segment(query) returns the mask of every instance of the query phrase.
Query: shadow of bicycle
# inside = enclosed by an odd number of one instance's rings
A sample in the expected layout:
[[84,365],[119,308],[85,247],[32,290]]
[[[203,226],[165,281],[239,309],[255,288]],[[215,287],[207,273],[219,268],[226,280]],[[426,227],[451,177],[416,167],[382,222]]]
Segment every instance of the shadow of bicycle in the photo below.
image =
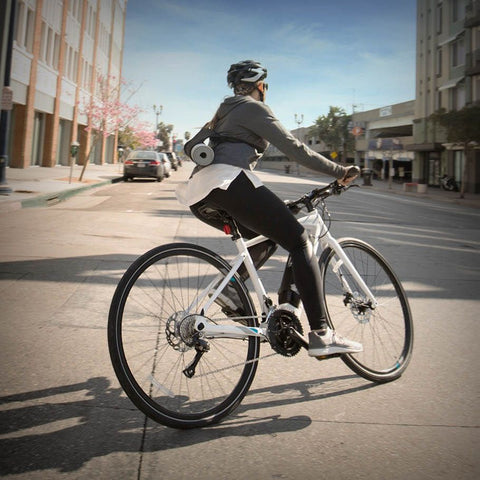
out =
[[[254,389],[248,394],[242,406],[222,423],[208,428],[185,431],[170,429],[146,419],[123,394],[120,388],[112,387],[109,380],[104,377],[90,379],[85,382],[0,397],[0,476],[52,469],[62,472],[74,472],[90,460],[117,452],[154,452],[197,445],[223,437],[244,437],[266,435],[275,435],[282,432],[294,432],[307,428],[313,421],[306,415],[296,415],[288,417],[276,413],[262,416],[263,409],[295,403],[312,401],[335,395],[343,395],[361,389],[370,388],[371,384],[360,386],[347,386],[354,375],[313,381],[306,384],[301,382],[277,386]],[[151,441],[143,441],[149,434]],[[337,381],[343,386],[336,389]],[[321,392],[328,385],[328,391]],[[255,417],[250,416],[255,411]]]

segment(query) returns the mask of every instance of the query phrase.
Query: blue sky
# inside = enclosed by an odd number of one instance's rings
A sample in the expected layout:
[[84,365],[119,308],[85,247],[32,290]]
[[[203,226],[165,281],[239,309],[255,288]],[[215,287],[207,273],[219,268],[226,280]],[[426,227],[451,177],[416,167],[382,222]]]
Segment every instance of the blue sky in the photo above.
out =
[[304,126],[312,125],[319,115],[327,114],[330,105],[341,107],[351,114],[353,103],[358,110],[366,110],[415,99],[415,74],[416,0],[316,0],[294,1],[272,0],[238,0],[233,2],[222,0],[128,0],[125,35],[123,77],[139,89],[131,101],[146,110],[142,118],[154,124],[153,104],[164,105],[160,121],[174,125],[174,130],[181,139],[185,131],[193,132],[211,118],[221,100],[232,93],[226,83],[226,72],[231,64],[244,59],[255,59],[267,67],[269,88],[266,102],[280,121],[289,129],[296,128],[294,114],[304,114]]

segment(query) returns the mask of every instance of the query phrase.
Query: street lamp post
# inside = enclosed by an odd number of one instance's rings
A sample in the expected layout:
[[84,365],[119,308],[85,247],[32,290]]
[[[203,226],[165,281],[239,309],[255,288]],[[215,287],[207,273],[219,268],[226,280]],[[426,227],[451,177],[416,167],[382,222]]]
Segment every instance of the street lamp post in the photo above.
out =
[[[297,125],[298,130],[303,123],[304,119],[304,115],[302,114],[299,115],[295,114],[294,113],[294,118]],[[297,164],[297,175],[300,175],[300,167],[298,163]],[[300,134],[298,131],[297,137],[299,141],[301,141]]]
[[154,104],[153,106],[153,110],[156,116],[155,130],[156,136],[158,133],[158,125],[159,121],[158,120],[163,111],[163,105],[160,105],[158,106]]

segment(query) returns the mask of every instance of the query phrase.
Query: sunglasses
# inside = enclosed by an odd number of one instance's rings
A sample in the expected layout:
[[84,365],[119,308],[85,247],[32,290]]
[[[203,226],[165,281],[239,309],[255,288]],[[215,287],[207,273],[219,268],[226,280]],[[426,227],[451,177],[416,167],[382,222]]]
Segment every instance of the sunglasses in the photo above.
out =
[[257,87],[259,91],[263,94],[268,90],[268,84],[263,82],[260,82]]

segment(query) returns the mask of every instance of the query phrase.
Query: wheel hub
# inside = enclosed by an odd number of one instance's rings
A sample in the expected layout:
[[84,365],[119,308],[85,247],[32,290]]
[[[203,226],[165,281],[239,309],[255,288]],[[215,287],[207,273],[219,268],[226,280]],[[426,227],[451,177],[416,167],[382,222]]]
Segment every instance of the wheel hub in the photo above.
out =
[[174,313],[167,321],[165,330],[168,343],[176,350],[183,352],[188,351],[196,345],[199,335],[195,328],[195,324],[199,317],[204,318],[196,314],[192,315],[182,311]]
[[368,303],[363,299],[359,292],[354,292],[353,297],[350,302],[350,307],[352,314],[357,321],[361,324],[365,324],[369,323],[372,315],[372,310]]

